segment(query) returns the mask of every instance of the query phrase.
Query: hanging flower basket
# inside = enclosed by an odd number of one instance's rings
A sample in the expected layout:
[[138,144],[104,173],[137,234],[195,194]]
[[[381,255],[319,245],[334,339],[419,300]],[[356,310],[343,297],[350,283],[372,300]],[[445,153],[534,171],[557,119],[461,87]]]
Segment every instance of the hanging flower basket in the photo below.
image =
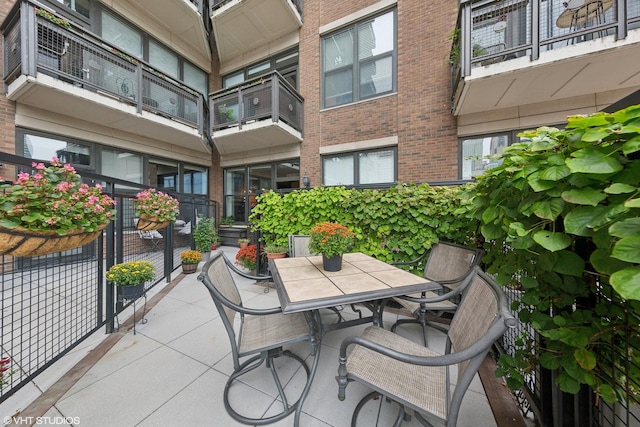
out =
[[116,202],[103,192],[100,183],[93,186],[83,183],[80,176],[70,164],[63,164],[55,156],[47,167],[44,163],[33,162],[31,172],[20,171],[14,183],[8,183],[0,177],[0,194],[2,202],[0,213],[0,254],[15,256],[38,256],[67,250],[87,244],[95,240],[112,219],[115,212],[112,208]]
[[164,228],[168,226],[171,220],[160,221],[158,217],[150,215],[145,214],[141,214],[139,219],[137,220],[136,227],[138,230],[145,231],[159,230]]
[[64,251],[88,244],[95,240],[106,226],[106,224],[97,231],[93,232],[86,232],[79,230],[62,235],[57,234],[55,231],[39,231],[19,229],[7,229],[0,226],[0,254],[7,255],[24,257],[45,255],[51,253]]
[[136,223],[137,230],[149,231],[162,229],[168,226],[171,221],[175,221],[176,217],[179,213],[179,204],[178,200],[163,192],[152,188],[141,191],[137,194],[134,202],[134,206],[138,219]]

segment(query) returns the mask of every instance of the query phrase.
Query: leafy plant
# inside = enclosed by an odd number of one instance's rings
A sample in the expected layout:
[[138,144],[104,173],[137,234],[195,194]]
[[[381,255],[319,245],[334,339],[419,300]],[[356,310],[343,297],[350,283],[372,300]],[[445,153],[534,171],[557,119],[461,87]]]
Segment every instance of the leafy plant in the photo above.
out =
[[192,250],[188,250],[181,253],[181,260],[183,264],[198,264],[201,260],[202,262],[202,254],[200,251]]
[[[640,392],[640,384],[627,378],[640,378],[639,357],[635,352],[624,348],[622,336],[629,340],[630,349],[640,348],[640,197],[640,105],[616,113],[569,117],[566,129],[543,128],[520,135],[527,141],[513,145],[504,150],[502,164],[485,172],[470,193],[485,242],[487,271],[495,275],[499,282],[521,292],[521,299],[513,304],[521,320],[531,325],[541,335],[541,340],[533,341],[525,334],[519,341],[520,347],[510,354],[501,357],[497,374],[508,376],[509,387],[519,388],[529,370],[538,364],[548,369],[560,369],[556,382],[562,391],[577,393],[582,384],[589,385],[608,402]],[[627,374],[611,373],[611,366],[623,364],[627,357],[635,361]]]
[[70,22],[63,18],[59,17],[48,11],[37,7],[35,9],[37,15],[44,18],[57,25],[61,27],[69,29],[71,26]]
[[122,286],[135,285],[149,281],[155,278],[155,269],[153,264],[150,261],[144,260],[142,261],[136,261],[126,262],[114,265],[107,271],[106,276],[108,282],[118,286]]
[[150,188],[142,191],[137,194],[134,204],[134,208],[137,216],[143,215],[143,214],[155,217],[160,221],[175,221],[177,216],[179,213],[179,202],[173,197],[154,188]]
[[353,245],[355,234],[346,227],[338,223],[326,222],[321,222],[313,226],[310,230],[309,251],[314,254],[322,254],[328,258],[343,254],[349,250]]
[[248,270],[252,270],[256,268],[257,262],[257,245],[253,244],[239,250],[236,255],[236,264],[241,266]]
[[288,247],[276,245],[274,244],[268,244],[270,245],[265,245],[264,250],[265,253],[284,253],[288,252]]
[[102,188],[100,184],[93,186],[81,182],[81,178],[70,164],[63,164],[54,156],[49,167],[41,163],[32,162],[33,173],[20,172],[16,181],[12,184],[1,184],[0,189],[5,191],[0,202],[0,226],[8,229],[55,232],[60,235],[79,230],[90,232],[99,231],[111,221],[115,213],[113,209],[115,202],[111,197],[102,193]]
[[197,218],[196,225],[193,230],[193,236],[196,249],[201,252],[209,252],[213,243],[218,241],[217,232],[216,234],[214,219],[201,216]]

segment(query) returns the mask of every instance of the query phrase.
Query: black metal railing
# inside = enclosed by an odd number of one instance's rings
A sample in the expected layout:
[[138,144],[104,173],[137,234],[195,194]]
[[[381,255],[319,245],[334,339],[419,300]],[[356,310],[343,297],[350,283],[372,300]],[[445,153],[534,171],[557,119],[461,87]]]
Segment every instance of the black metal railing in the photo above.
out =
[[38,72],[46,74],[84,89],[115,98],[124,103],[136,106],[138,112],[147,111],[170,118],[195,128],[203,135],[208,129],[208,109],[203,95],[190,87],[91,33],[85,32],[73,23],[44,10],[28,2],[22,2],[13,15],[8,17],[2,29],[4,36],[4,81],[7,86],[22,75],[36,76]]
[[[78,171],[83,180],[91,184],[102,183],[104,190],[116,200],[117,215],[97,240],[84,246],[62,252],[34,257],[16,257],[0,254],[0,358],[9,357],[12,376],[5,376],[8,384],[0,390],[0,402],[4,401],[92,334],[104,326],[106,332],[114,332],[116,316],[131,304],[119,297],[120,289],[106,282],[104,272],[115,263],[139,260],[149,260],[155,265],[156,277],[147,290],[164,281],[170,281],[175,269],[181,264],[180,253],[194,247],[192,235],[188,230],[172,223],[166,228],[159,230],[155,240],[147,239],[135,229],[133,204],[136,193],[144,187],[130,182],[99,175]],[[217,211],[216,204],[210,202],[203,196],[173,193],[180,202],[180,219],[191,222],[197,215],[212,216]],[[31,160],[0,152],[0,175],[11,182],[19,171],[32,172]]]
[[562,49],[570,45],[607,36],[613,36],[618,40],[626,38],[628,30],[640,27],[640,3],[626,0],[574,0],[553,2],[540,0],[467,0],[460,3],[457,26],[452,35],[453,42],[451,56],[454,95],[460,79],[470,75],[473,67],[507,61],[527,56],[533,61],[537,60],[543,51]]
[[209,98],[209,108],[211,112],[211,134],[218,130],[233,127],[240,128],[250,122],[263,120],[282,121],[301,133],[303,129],[303,98],[277,71],[264,75],[235,86],[215,92]]

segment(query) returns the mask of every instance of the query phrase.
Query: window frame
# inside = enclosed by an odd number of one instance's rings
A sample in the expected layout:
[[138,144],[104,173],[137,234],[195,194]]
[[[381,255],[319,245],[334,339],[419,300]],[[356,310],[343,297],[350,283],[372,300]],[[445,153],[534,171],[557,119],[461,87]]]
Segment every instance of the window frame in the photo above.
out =
[[[393,7],[365,17],[327,33],[321,35],[320,52],[321,63],[320,68],[320,75],[321,109],[336,108],[342,106],[389,95],[397,92],[398,23],[397,18],[397,8]],[[391,52],[385,52],[381,54],[365,57],[360,60],[359,49],[359,39],[360,35],[359,30],[360,25],[385,15],[389,13],[392,13],[393,31],[393,47]],[[388,57],[392,58],[391,75],[392,80],[391,89],[387,91],[373,94],[368,96],[362,96],[360,92],[361,83],[360,78],[361,66],[372,63]],[[353,60],[350,66],[346,65],[329,70],[325,70],[325,40],[349,30],[353,33]],[[326,76],[347,70],[351,70],[351,101],[340,103],[335,105],[327,106],[326,85]]]
[[[322,177],[322,186],[342,186],[364,188],[373,188],[384,187],[395,184],[398,179],[398,148],[395,144],[394,146],[375,147],[375,148],[352,151],[338,152],[321,155]],[[360,155],[363,154],[383,151],[391,151],[393,154],[393,181],[387,182],[381,182],[362,184],[360,182]],[[325,178],[325,168],[324,163],[326,158],[337,157],[335,156],[343,157],[352,156],[353,160],[353,184],[336,184],[334,185],[326,184]]]

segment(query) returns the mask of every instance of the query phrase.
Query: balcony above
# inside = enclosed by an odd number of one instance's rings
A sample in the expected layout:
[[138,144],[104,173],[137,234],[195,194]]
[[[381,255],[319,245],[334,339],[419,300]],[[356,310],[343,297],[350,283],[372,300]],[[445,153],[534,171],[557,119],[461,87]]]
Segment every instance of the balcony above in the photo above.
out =
[[211,0],[211,17],[214,35],[221,64],[225,62],[254,50],[268,46],[272,43],[298,30],[302,25],[302,0]]
[[209,129],[205,125],[208,112],[202,95],[179,82],[164,75],[150,66],[119,51],[105,42],[75,28],[69,23],[53,16],[38,12],[25,1],[3,25],[5,61],[4,76],[8,99],[54,113],[95,124],[173,144],[179,141],[180,146],[203,152],[210,152],[211,148],[206,141],[205,132]]
[[188,46],[201,55],[210,59],[209,37],[205,24],[208,19],[203,8],[204,0],[129,0],[131,6],[141,10],[144,16],[149,17],[159,23],[170,37],[179,39]]
[[236,86],[213,93],[208,101],[211,113],[211,133],[215,146],[222,155],[300,143],[302,139],[303,99],[291,85],[286,82],[279,73],[273,72]]
[[633,92],[640,87],[640,75],[637,71],[637,59],[640,55],[640,5],[629,1],[626,9],[622,0],[572,0],[566,3],[537,0],[503,0],[495,2],[462,2],[459,23],[451,56],[453,64],[453,111],[456,116],[517,107],[611,92],[622,94]]

